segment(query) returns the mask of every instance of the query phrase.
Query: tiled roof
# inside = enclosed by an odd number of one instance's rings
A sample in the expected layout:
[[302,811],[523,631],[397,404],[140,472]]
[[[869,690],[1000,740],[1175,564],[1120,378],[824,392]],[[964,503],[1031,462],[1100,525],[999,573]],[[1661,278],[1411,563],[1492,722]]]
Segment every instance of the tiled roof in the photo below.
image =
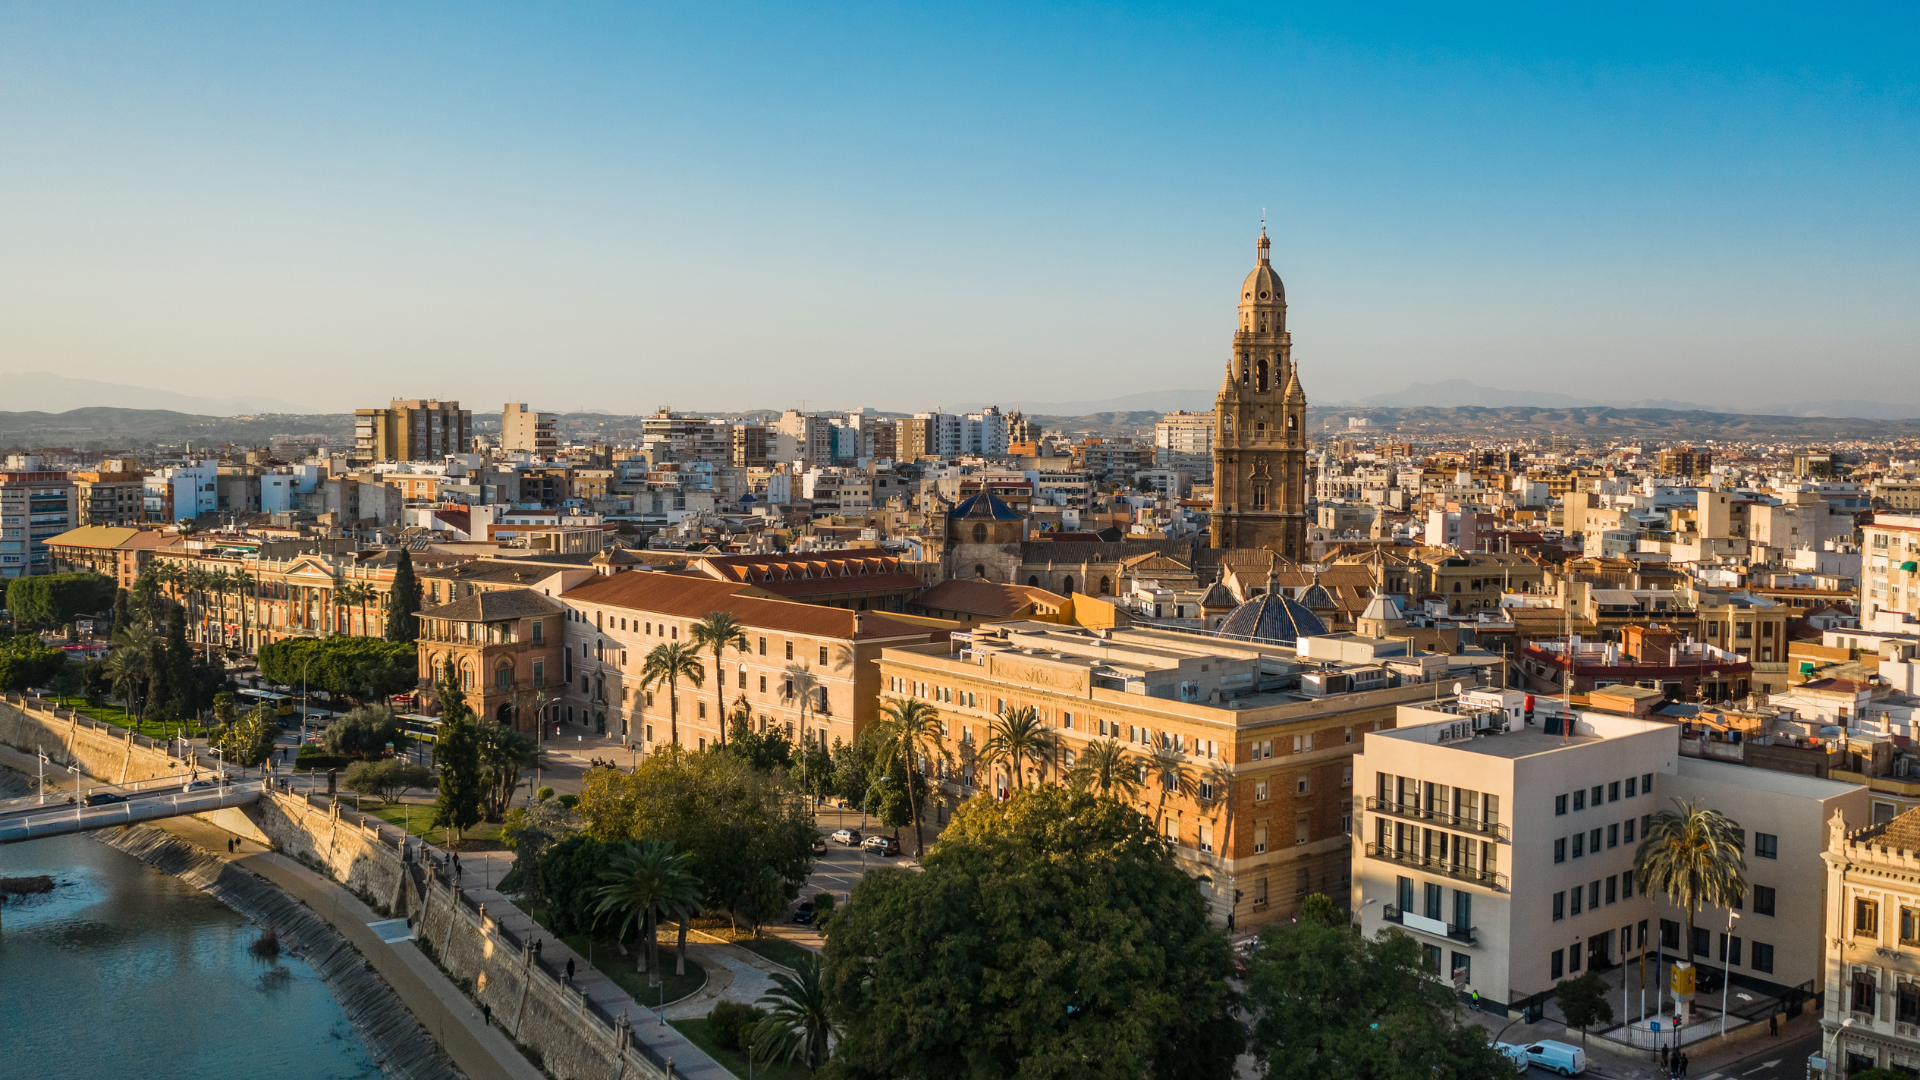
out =
[[1036,587],[996,583],[980,579],[957,579],[943,581],[922,593],[913,603],[923,608],[997,617],[1008,617],[1025,612],[1037,601],[1057,606],[1066,604],[1067,598]]
[[1897,815],[1887,823],[1879,838],[1879,846],[1909,851],[1920,851],[1920,807]]
[[729,611],[748,627],[787,633],[860,640],[935,634],[926,627],[878,614],[744,595],[747,585],[693,574],[631,572],[594,578],[563,594],[566,600],[580,604],[623,608],[698,620],[716,610]]
[[996,520],[1018,520],[1020,516],[1002,500],[991,493],[984,492],[968,498],[957,505],[948,515],[950,519],[969,518],[990,518]]
[[419,617],[464,622],[489,622],[523,618],[533,618],[562,612],[564,607],[552,598],[530,589],[505,589],[476,593],[445,605],[419,611]]
[[1165,553],[1184,560],[1194,558],[1194,541],[1182,539],[1127,539],[1114,543],[1094,543],[1047,541],[1026,541],[1021,544],[1021,561],[1030,564],[1043,564],[1051,561],[1057,564],[1098,563],[1118,563],[1127,558],[1150,553]]
[[816,596],[855,592],[913,591],[924,584],[918,575],[900,569],[899,558],[874,549],[846,549],[833,551],[789,554],[724,556],[696,560],[693,569],[721,580],[745,583],[787,597]]
[[[102,549],[117,549],[128,546],[128,542],[140,534],[143,530],[127,527],[105,526],[84,526],[49,538],[46,542],[48,546],[71,547]],[[162,535],[155,531],[155,537]]]

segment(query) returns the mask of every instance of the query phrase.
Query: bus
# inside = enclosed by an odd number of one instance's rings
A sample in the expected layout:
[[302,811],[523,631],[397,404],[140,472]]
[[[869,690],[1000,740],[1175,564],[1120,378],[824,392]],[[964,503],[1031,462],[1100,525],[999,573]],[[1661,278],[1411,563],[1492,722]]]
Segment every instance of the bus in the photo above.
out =
[[440,718],[418,714],[404,713],[398,716],[403,731],[407,737],[415,741],[430,744],[436,742],[440,725]]
[[293,716],[295,709],[293,695],[264,690],[248,688],[241,688],[237,693],[249,703],[256,706],[263,704],[271,706],[276,717],[282,718]]

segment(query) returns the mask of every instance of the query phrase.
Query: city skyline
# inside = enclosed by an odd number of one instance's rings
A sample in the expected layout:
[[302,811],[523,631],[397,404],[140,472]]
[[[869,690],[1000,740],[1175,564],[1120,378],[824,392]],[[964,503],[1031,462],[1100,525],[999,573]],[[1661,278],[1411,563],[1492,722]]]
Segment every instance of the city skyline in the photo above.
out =
[[1085,400],[1212,384],[1226,359],[1230,292],[1264,208],[1300,316],[1308,394],[1329,403],[1452,376],[1596,399],[1665,398],[1751,407],[1794,398],[1805,365],[1843,365],[1863,383],[1900,376],[1920,335],[1914,246],[1915,82],[1903,59],[1914,23],[1894,10],[1868,32],[1808,14],[1593,22],[1570,16],[1262,15],[1249,10],[1048,12],[972,7],[906,19],[861,12],[633,13],[251,12],[198,4],[158,17],[16,12],[9,20],[0,106],[15,154],[0,183],[14,206],[0,341],[9,369],[287,399],[333,412],[383,396],[435,392],[475,401],[532,397],[528,375],[562,365],[611,410],[772,408],[857,381],[881,408],[979,399]]

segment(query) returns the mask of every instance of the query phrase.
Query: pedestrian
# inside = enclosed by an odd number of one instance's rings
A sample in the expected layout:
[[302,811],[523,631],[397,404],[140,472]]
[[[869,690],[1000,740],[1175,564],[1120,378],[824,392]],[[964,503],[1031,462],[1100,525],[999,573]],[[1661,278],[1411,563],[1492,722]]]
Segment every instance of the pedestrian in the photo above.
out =
[[491,1009],[490,1004],[483,1004],[483,1022],[489,1027],[491,1023]]
[[1682,1052],[1680,1056],[1680,1075],[1683,1079],[1687,1076],[1689,1064],[1688,1055]]
[[566,963],[566,982],[570,984],[574,977],[575,971],[575,962],[573,958],[569,958]]
[[1659,1060],[1663,1070],[1669,1067],[1670,1048],[1663,1042],[1659,1048]]
[[1769,1032],[1770,1036],[1778,1037],[1778,1014],[1774,1013],[1769,1015]]
[[533,950],[536,961],[540,958],[543,945],[543,941],[537,938],[533,944]]
[[1480,1011],[1480,995],[1477,989],[1471,990],[1471,1007],[1473,1011]]

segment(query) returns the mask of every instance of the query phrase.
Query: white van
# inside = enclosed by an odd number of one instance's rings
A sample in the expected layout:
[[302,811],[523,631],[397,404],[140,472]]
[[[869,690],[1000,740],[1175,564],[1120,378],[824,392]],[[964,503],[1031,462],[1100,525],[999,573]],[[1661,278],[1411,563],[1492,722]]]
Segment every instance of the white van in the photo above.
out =
[[1514,1044],[1500,1042],[1495,1044],[1495,1049],[1510,1058],[1518,1075],[1525,1075],[1528,1071],[1531,1063],[1526,1047]]
[[1586,1058],[1584,1052],[1580,1047],[1552,1040],[1544,1040],[1528,1045],[1525,1049],[1528,1060],[1533,1064],[1566,1076],[1572,1076],[1585,1072]]

